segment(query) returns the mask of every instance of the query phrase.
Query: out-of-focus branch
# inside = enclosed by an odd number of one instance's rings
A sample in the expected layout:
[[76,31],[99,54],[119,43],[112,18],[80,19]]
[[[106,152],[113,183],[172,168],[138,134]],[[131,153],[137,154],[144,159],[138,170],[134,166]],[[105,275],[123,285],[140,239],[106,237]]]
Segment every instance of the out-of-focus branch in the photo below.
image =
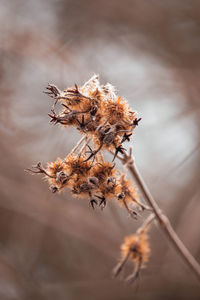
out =
[[144,195],[147,202],[150,207],[152,207],[153,211],[155,214],[156,218],[161,226],[161,227],[178,252],[182,257],[187,265],[189,266],[192,271],[197,277],[200,281],[200,266],[199,264],[186,247],[180,239],[172,227],[170,222],[166,215],[164,214],[156,202],[148,188],[139,171],[132,156],[132,150],[130,150],[130,154],[128,156],[125,152],[123,159],[121,159],[127,166],[127,167],[136,180],[141,190]]

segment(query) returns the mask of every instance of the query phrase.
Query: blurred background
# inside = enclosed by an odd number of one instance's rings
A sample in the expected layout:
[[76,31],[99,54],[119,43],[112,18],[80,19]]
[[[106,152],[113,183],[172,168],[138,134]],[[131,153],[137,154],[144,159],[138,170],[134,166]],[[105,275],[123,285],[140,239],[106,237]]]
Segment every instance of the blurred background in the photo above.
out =
[[0,146],[1,163],[0,186],[0,299],[40,300],[74,300],[175,299],[200,299],[200,289],[197,280],[171,246],[161,230],[154,226],[151,231],[150,238],[152,252],[147,268],[142,271],[140,279],[132,286],[125,285],[119,280],[111,279],[111,271],[119,257],[119,247],[125,235],[132,233],[138,228],[145,216],[136,221],[131,220],[125,211],[120,209],[115,201],[109,202],[104,212],[97,208],[94,212],[88,205],[88,199],[82,200],[72,199],[68,191],[59,195],[52,195],[46,182],[42,181],[40,176],[31,176],[23,170],[39,161],[44,163],[66,155],[79,139],[78,133],[74,129],[66,130],[50,125],[48,114],[52,104],[51,99],[42,93],[46,85],[50,82],[63,89],[76,83],[81,85],[95,73],[99,74],[102,83],[110,82],[116,87],[119,93],[127,98],[132,108],[138,111],[138,115],[142,120],[131,142],[137,164],[153,194],[161,207],[169,217],[175,230],[196,258],[200,261],[200,186],[200,138],[199,130],[200,116],[200,0],[123,0],[81,0],[0,0],[0,82],[1,104],[0,117],[1,121],[0,130],[1,141]]

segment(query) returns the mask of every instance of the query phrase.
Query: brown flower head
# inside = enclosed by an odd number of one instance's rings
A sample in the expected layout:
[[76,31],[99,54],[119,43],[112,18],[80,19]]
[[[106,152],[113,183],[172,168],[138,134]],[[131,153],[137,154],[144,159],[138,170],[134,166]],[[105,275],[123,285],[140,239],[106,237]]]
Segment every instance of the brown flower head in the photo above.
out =
[[146,231],[141,232],[143,233],[138,233],[125,237],[124,241],[121,246],[121,259],[117,266],[115,268],[113,272],[114,276],[118,276],[121,271],[128,260],[132,261],[134,265],[134,269],[132,273],[126,278],[126,281],[133,282],[139,275],[140,270],[144,267],[149,258],[150,250],[148,239]]

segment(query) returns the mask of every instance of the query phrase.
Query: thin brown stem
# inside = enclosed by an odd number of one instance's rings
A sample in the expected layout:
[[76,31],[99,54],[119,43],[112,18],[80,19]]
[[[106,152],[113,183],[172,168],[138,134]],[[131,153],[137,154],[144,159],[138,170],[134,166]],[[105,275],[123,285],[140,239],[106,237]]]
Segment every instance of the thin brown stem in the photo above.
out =
[[128,259],[130,254],[130,250],[125,257],[121,260],[113,270],[113,276],[116,277],[117,277],[123,268],[123,267]]
[[132,218],[136,219],[137,213],[129,209],[129,208],[125,200],[124,199],[122,200],[125,207],[129,214]]
[[85,136],[83,136],[78,142],[75,147],[71,150],[70,154],[73,154],[75,151],[76,153],[76,151],[80,146],[83,142],[84,141],[88,138]]
[[[165,214],[162,211],[154,199],[149,190],[133,160],[125,154],[124,157],[124,162],[127,163],[127,166],[131,174],[133,175],[137,182],[146,199],[147,203],[151,206],[155,214],[156,218],[161,226],[161,227],[168,237],[171,242],[178,252],[182,257],[186,263],[197,277],[200,281],[200,266],[199,264],[186,247],[180,239],[172,227],[169,220]],[[128,158],[130,158],[129,164],[128,162]]]
[[137,204],[137,205],[141,207],[141,209],[145,210],[152,211],[152,208],[144,204],[136,199],[131,195],[130,196],[133,202]]
[[148,231],[148,229],[150,225],[153,221],[155,218],[155,214],[153,213],[148,216],[148,217],[141,226],[141,227],[138,228],[137,233],[138,235],[142,235],[147,229]]
[[86,142],[85,143],[80,150],[79,156],[80,155],[84,152],[85,152],[87,145],[90,143],[91,139],[92,138],[86,138]]

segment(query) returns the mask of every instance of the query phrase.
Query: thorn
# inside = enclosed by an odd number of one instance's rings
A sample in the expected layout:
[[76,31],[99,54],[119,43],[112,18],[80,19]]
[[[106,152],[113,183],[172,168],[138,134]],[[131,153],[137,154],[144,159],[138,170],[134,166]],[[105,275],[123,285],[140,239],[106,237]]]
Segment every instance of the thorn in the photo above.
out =
[[86,162],[89,160],[99,152],[103,145],[103,143],[102,143],[97,150],[92,150],[92,148],[88,145],[87,145],[90,150],[91,154],[89,156],[86,160],[83,161]]
[[131,133],[127,135],[126,133],[125,133],[122,139],[121,144],[127,140],[129,143],[130,140],[130,136],[133,134]]
[[143,119],[141,118],[137,119],[136,117],[133,122],[133,125],[138,126],[138,123]]
[[102,209],[105,208],[106,204],[106,198],[103,196],[101,197],[97,195],[95,196],[101,200],[99,204],[99,205]]
[[78,87],[76,83],[75,84],[75,88],[78,93]]
[[132,275],[131,273],[125,280],[125,282],[127,282],[129,284],[133,283],[138,277],[139,275],[139,270],[135,271]]
[[116,157],[118,154],[119,153],[124,154],[124,150],[125,151],[127,150],[121,146],[123,145],[118,145],[120,146],[116,147],[116,150],[112,161],[114,161]]
[[96,200],[94,199],[93,198],[90,202],[90,204],[93,210],[96,208],[93,206],[98,204]]

